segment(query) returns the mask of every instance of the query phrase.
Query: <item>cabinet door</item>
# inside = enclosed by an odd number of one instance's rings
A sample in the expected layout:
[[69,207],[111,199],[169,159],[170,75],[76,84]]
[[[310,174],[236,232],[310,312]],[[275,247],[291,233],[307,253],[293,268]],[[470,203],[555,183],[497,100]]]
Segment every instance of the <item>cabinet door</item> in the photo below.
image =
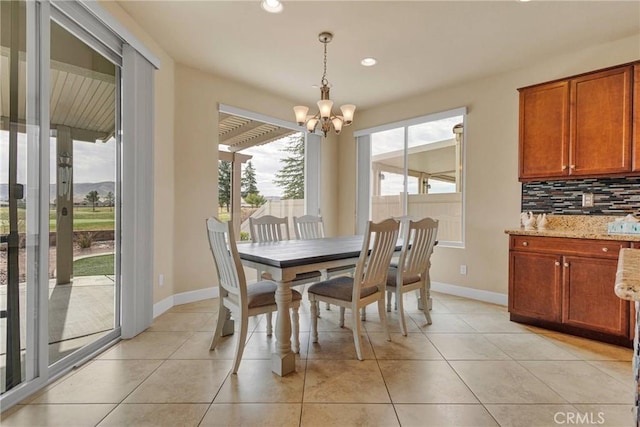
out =
[[619,336],[628,336],[630,311],[628,301],[619,299],[614,292],[614,288],[617,266],[617,260],[596,258],[574,257],[566,256],[563,261],[563,299],[562,322],[574,326]]
[[520,93],[519,140],[519,163],[520,179],[559,177],[567,174],[569,130],[569,81],[563,81],[521,89]]
[[629,66],[583,76],[571,80],[571,125],[569,167],[569,174],[578,176],[627,172],[631,170],[631,97],[632,67]]
[[511,313],[544,320],[557,322],[561,321],[561,280],[560,257],[551,254],[531,253],[510,251],[509,309]]
[[634,92],[633,121],[632,126],[633,130],[632,143],[632,153],[633,157],[632,162],[632,170],[635,172],[640,172],[640,65],[635,65],[634,70]]

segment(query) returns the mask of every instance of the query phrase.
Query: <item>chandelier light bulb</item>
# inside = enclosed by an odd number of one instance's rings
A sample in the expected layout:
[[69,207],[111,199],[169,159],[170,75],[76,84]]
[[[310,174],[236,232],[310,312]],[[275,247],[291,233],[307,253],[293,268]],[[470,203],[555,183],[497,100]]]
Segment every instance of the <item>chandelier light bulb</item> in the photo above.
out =
[[305,106],[295,106],[294,108],[294,112],[296,117],[296,121],[299,126],[300,126],[304,125],[306,120],[307,120],[307,115],[309,108]]
[[347,105],[342,105],[340,108],[343,114],[344,119],[344,123],[345,125],[349,125],[352,123],[356,106],[352,104],[345,104]]

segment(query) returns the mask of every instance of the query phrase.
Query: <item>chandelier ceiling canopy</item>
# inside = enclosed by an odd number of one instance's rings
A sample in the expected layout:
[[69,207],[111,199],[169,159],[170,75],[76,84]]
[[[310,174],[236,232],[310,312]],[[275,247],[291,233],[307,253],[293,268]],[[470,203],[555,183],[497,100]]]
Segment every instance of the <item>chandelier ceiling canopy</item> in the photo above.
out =
[[317,103],[319,111],[314,115],[308,115],[309,108],[305,106],[294,106],[294,110],[297,122],[299,126],[306,125],[307,132],[315,132],[319,125],[324,137],[333,128],[337,135],[340,133],[343,126],[349,126],[352,122],[356,106],[352,104],[345,104],[340,107],[342,115],[333,114],[333,101],[330,100],[330,85],[326,77],[327,71],[327,44],[333,40],[333,34],[329,32],[323,32],[318,35],[319,40],[324,46],[323,72],[320,89],[321,95],[320,99]]

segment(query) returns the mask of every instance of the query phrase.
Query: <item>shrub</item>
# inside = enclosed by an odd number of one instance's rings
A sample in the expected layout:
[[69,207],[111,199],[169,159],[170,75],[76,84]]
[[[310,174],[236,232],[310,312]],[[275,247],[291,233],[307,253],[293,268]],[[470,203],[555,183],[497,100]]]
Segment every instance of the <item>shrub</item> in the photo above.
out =
[[94,234],[91,232],[82,232],[84,233],[79,233],[77,240],[78,246],[83,249],[89,248],[92,246]]
[[244,231],[241,231],[240,234],[240,240],[242,241],[246,241],[250,240],[250,236],[248,232]]

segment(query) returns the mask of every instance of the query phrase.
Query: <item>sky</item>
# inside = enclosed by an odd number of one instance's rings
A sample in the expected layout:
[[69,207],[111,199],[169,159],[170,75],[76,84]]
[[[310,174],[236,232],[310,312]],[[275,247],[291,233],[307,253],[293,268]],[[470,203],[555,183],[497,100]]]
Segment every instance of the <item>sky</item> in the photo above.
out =
[[[278,170],[285,166],[280,160],[289,156],[290,154],[281,150],[287,146],[288,137],[267,144],[253,147],[241,151],[242,154],[252,155],[254,157],[250,160],[256,173],[257,186],[260,194],[266,197],[278,197],[282,195],[283,190],[274,184],[273,181]],[[300,134],[293,134],[294,138]]]
[[[93,143],[78,141],[74,142],[73,164],[74,168],[74,182],[83,183],[88,183],[108,181],[115,181],[115,139],[113,138],[105,143],[101,142]],[[26,134],[18,133],[18,182],[27,185],[26,166],[27,153]],[[8,165],[6,159],[8,159],[9,133],[5,131],[0,131],[0,159],[4,159],[0,164],[0,184],[8,184]],[[50,152],[50,165],[53,166],[56,158],[56,139],[51,137]],[[50,167],[50,182],[54,183],[56,179],[56,171],[55,167]]]

